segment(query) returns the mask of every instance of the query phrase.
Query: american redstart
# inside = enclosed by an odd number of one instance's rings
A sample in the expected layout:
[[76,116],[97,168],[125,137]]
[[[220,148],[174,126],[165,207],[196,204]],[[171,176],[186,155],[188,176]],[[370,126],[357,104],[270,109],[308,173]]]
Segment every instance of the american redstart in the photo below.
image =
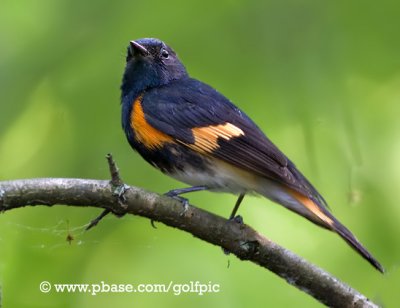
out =
[[249,117],[225,97],[210,86],[189,76],[184,66],[170,47],[158,39],[146,38],[130,42],[127,53],[125,70],[121,87],[122,115],[122,125],[130,145],[148,162],[168,175],[192,186],[187,188],[172,190],[166,194],[175,197],[184,193],[203,190],[229,192],[239,196],[231,216],[233,218],[246,193],[256,193],[284,206],[322,227],[337,233],[351,246],[379,271],[384,272],[383,267],[362,245],[348,229],[344,226],[329,212],[326,201],[286,156],[272,143]]

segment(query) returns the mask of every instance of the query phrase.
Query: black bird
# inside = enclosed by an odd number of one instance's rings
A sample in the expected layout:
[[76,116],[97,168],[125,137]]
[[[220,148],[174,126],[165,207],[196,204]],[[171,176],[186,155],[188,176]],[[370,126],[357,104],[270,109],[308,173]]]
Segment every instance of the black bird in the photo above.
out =
[[379,271],[384,272],[383,267],[362,245],[348,229],[344,226],[329,212],[326,201],[286,156],[271,142],[251,119],[224,96],[208,85],[189,76],[184,66],[172,49],[162,41],[151,37],[130,42],[127,53],[125,70],[121,87],[122,115],[122,126],[130,144],[144,159],[164,173],[192,186],[187,188],[172,190],[167,195],[176,197],[181,194],[201,190],[229,192],[239,196],[231,216],[233,218],[245,194],[256,193],[284,206],[322,227],[337,233],[351,246]]

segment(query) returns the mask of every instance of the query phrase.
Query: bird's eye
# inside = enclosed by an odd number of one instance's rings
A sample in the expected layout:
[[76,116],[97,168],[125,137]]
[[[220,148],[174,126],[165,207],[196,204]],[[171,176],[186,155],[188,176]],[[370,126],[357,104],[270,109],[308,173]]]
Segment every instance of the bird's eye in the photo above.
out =
[[164,59],[168,59],[169,58],[169,54],[167,50],[163,49],[161,53],[161,55]]

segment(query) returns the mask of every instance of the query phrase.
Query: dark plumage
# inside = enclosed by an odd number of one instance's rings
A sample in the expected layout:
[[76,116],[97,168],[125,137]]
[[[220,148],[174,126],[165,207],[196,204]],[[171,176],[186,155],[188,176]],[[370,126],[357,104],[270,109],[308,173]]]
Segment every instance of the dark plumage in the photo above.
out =
[[182,190],[172,191],[172,195],[203,189],[229,192],[240,195],[239,205],[245,193],[258,193],[303,216],[313,222],[340,235],[356,250],[377,269],[383,272],[383,267],[329,211],[325,200],[287,157],[271,142],[248,116],[225,97],[210,86],[190,77],[172,49],[158,39],[141,39],[130,43],[127,54],[127,61],[122,84],[122,125],[130,144],[147,161],[165,173],[195,187]]

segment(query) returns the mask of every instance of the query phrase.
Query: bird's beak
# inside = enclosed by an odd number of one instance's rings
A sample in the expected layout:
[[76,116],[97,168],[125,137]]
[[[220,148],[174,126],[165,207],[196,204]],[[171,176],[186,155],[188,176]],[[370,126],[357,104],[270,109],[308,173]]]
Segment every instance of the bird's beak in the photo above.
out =
[[134,55],[138,54],[144,56],[145,56],[149,55],[149,51],[142,45],[138,43],[135,41],[130,41],[130,51],[132,55]]

